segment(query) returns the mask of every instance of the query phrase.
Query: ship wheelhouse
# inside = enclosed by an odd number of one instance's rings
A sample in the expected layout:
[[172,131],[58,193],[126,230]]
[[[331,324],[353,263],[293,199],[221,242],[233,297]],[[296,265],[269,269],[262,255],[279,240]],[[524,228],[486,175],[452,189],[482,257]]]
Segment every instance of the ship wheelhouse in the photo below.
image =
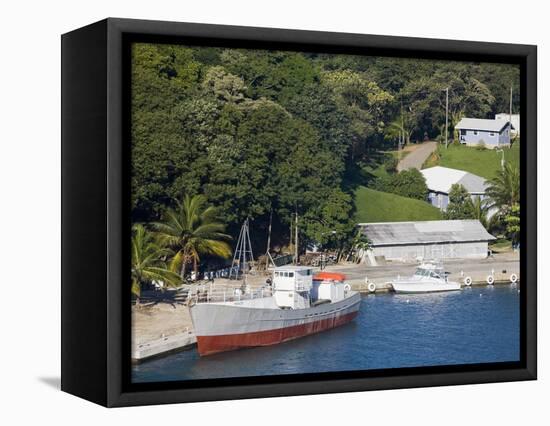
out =
[[345,275],[337,273],[323,272],[314,275],[313,268],[304,266],[284,266],[276,268],[273,272],[273,288],[275,301],[278,307],[282,309],[303,309],[322,304],[336,302],[346,298],[351,289],[349,285],[345,283]]
[[273,286],[274,296],[276,303],[280,308],[287,309],[302,309],[310,307],[310,294],[313,283],[313,268],[302,266],[284,266],[276,268],[273,273]]

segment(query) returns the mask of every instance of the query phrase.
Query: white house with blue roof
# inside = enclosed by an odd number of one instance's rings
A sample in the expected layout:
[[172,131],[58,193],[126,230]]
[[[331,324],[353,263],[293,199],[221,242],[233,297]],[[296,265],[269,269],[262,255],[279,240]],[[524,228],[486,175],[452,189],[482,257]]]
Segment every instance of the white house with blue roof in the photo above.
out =
[[510,133],[514,128],[508,120],[494,119],[462,118],[455,127],[459,132],[459,140],[461,144],[473,146],[477,146],[482,143],[488,148],[492,149],[504,146],[510,146]]

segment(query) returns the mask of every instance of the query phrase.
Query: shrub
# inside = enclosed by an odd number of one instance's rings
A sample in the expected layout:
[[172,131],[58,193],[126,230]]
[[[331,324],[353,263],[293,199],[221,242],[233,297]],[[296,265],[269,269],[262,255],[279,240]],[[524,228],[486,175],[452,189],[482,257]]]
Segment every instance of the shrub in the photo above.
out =
[[392,193],[410,198],[422,200],[426,200],[428,192],[428,190],[425,179],[421,172],[416,169],[403,170],[397,174],[382,178],[377,179],[372,188],[380,191]]
[[469,205],[468,201],[470,196],[467,190],[463,185],[457,184],[453,184],[449,193],[449,203],[447,207],[445,214],[445,219],[468,219],[472,218],[472,212]]
[[398,162],[397,158],[393,156],[388,156],[388,157],[384,163],[384,167],[387,173],[392,174],[396,173],[397,172],[397,168]]
[[487,149],[485,142],[482,140],[480,140],[476,146],[476,149],[480,151],[483,151]]

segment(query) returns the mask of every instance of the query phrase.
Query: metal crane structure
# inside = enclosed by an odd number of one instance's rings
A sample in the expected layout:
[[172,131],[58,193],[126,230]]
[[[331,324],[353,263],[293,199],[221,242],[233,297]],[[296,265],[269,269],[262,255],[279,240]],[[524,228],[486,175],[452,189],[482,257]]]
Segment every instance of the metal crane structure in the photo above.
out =
[[237,242],[231,267],[229,276],[229,280],[233,278],[238,279],[239,277],[239,273],[242,273],[244,283],[246,284],[246,276],[254,260],[250,239],[249,228],[249,219],[247,218],[244,222],[241,228]]

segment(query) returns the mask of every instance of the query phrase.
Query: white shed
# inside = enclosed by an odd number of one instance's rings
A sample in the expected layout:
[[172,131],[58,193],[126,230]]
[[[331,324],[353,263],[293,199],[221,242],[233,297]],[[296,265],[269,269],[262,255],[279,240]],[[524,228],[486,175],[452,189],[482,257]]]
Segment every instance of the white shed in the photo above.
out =
[[511,121],[512,125],[513,126],[511,134],[512,132],[513,136],[514,134],[519,135],[520,133],[520,114],[512,114],[511,116],[511,120],[510,119],[510,114],[508,113],[500,113],[495,115],[495,119],[498,120],[502,120]]

